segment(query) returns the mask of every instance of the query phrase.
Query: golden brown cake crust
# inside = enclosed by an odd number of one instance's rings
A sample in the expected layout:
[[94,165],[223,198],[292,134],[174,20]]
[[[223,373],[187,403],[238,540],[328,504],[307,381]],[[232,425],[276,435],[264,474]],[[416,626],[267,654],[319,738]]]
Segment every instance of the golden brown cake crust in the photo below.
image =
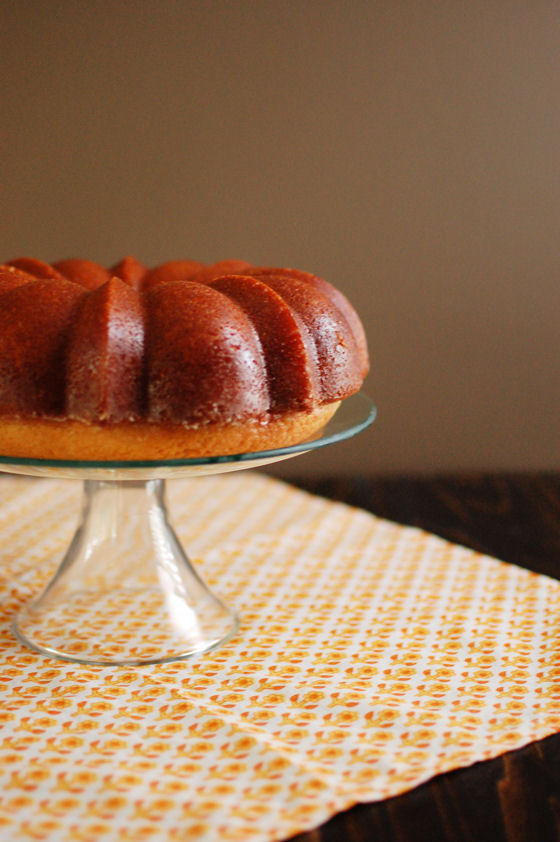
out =
[[3,328],[0,332],[0,455],[83,461],[141,461],[226,455],[272,449],[300,442],[320,431],[340,401],[359,391],[369,366],[365,336],[358,316],[342,293],[317,276],[296,269],[256,267],[242,260],[224,260],[208,265],[188,259],[173,260],[151,268],[129,255],[110,267],[74,257],[51,264],[28,256],[0,265],[0,310]]
[[72,420],[53,420],[37,418],[0,417],[0,454],[4,456],[52,460],[100,461],[156,461],[186,458],[198,458],[268,450],[299,443],[317,435],[334,414],[341,402],[334,402],[319,407],[311,411],[289,412],[262,423],[253,421],[242,424],[209,424],[194,428],[176,425],[135,422],[101,425]]

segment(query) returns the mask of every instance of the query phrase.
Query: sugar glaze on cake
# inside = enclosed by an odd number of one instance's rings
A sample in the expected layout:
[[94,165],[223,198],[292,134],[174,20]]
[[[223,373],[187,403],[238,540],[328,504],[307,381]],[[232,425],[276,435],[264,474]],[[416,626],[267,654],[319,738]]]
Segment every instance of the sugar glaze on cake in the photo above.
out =
[[304,440],[330,420],[341,400],[358,391],[368,370],[368,355],[362,323],[345,297],[329,283],[309,273],[293,269],[254,267],[240,260],[226,260],[209,266],[192,260],[173,260],[150,269],[128,256],[109,269],[89,260],[69,259],[50,264],[29,257],[0,264],[0,453],[7,456],[68,459],[160,459],[229,454],[282,446]]

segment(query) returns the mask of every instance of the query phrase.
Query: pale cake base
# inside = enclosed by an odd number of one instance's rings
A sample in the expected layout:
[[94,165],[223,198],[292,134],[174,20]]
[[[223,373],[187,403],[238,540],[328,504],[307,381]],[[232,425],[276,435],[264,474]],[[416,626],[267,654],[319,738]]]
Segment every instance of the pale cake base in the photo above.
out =
[[310,412],[293,412],[271,417],[265,423],[256,422],[205,425],[197,428],[141,422],[98,425],[72,420],[28,419],[12,417],[0,417],[0,456],[55,460],[90,461],[150,461],[217,456],[274,449],[301,442],[319,433],[336,411],[340,401],[321,406]]

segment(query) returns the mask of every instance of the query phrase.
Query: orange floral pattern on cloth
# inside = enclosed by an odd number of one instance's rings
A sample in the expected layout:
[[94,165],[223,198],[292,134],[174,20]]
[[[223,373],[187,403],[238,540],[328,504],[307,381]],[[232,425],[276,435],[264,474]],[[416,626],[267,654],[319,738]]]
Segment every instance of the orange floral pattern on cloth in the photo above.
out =
[[3,840],[51,840],[89,842],[100,840],[240,840],[258,842],[284,839],[317,825],[358,801],[382,799],[408,790],[436,774],[489,758],[560,729],[560,583],[478,554],[415,529],[399,526],[352,508],[309,495],[260,474],[240,474],[169,482],[169,504],[175,528],[206,580],[242,615],[241,632],[222,648],[192,660],[150,667],[94,668],[52,660],[28,651],[15,640],[9,626],[13,612],[39,588],[61,557],[78,519],[79,485],[75,482],[1,477],[0,482],[0,835]]

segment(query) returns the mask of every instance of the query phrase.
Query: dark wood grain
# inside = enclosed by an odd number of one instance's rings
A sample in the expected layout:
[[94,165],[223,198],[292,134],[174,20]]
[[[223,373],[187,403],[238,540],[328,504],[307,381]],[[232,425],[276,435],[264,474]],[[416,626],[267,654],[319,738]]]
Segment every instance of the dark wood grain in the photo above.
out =
[[[560,738],[558,734],[495,759],[439,776],[406,794],[379,803],[359,805],[337,816],[316,831],[296,836],[294,842],[459,842],[560,842]],[[296,485],[317,494],[354,505],[400,523],[414,525],[476,550],[560,579],[560,475],[476,475],[426,478],[347,478],[290,480]]]

